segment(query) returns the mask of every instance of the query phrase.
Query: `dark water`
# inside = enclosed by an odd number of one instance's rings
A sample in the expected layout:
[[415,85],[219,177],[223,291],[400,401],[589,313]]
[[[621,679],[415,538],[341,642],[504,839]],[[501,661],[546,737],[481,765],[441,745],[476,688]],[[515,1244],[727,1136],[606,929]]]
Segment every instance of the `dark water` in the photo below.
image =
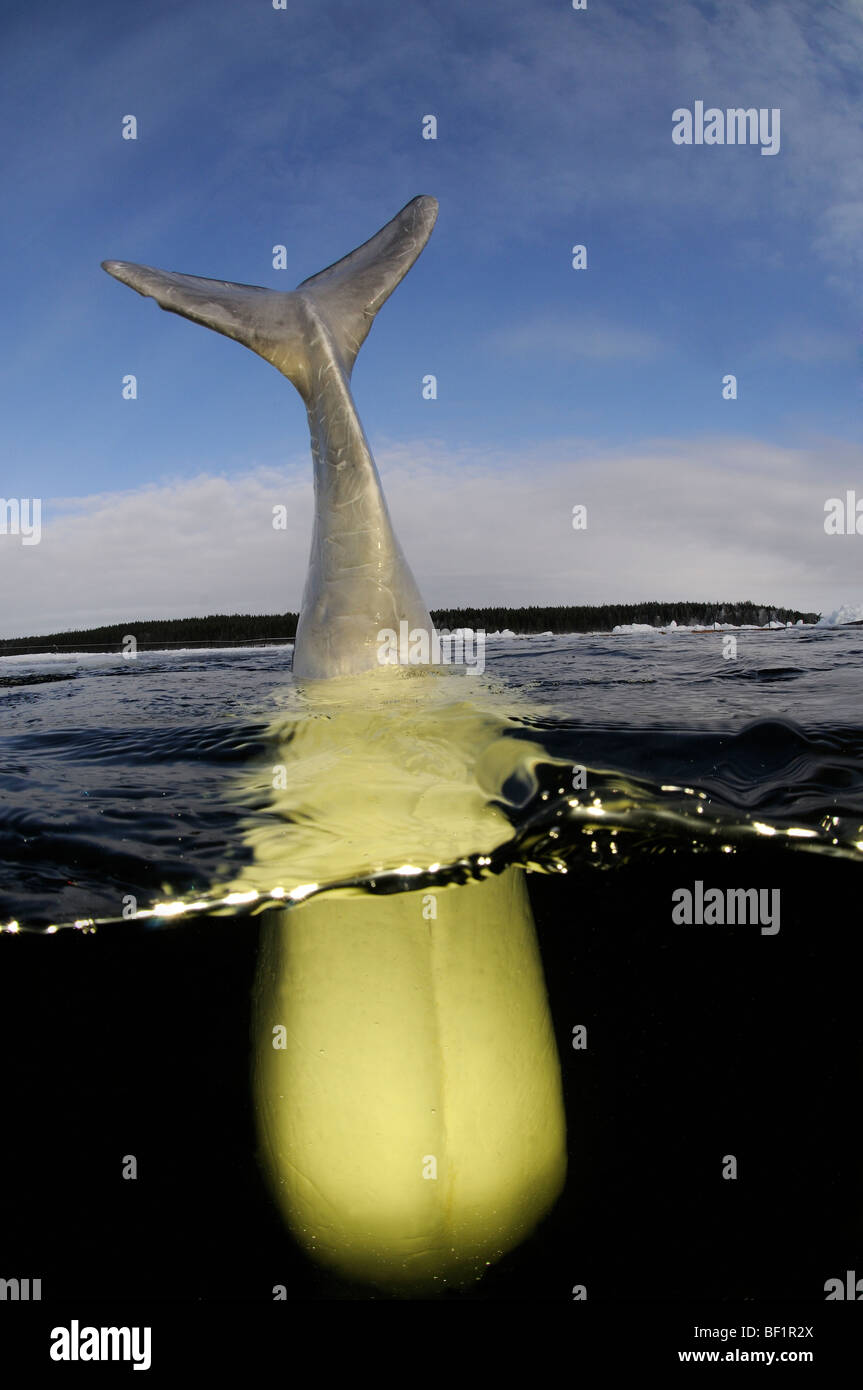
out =
[[[722,659],[722,634],[489,639],[483,682],[450,676],[448,727],[468,737],[474,697],[481,688],[499,724],[493,771],[483,785],[505,831],[492,850],[463,838],[451,859],[424,859],[422,884],[444,884],[520,862],[532,870],[528,878],[562,1062],[571,1147],[567,1191],[538,1232],[457,1299],[570,1299],[572,1285],[586,1284],[593,1299],[822,1299],[825,1280],[863,1266],[863,1161],[857,1123],[863,1055],[860,1014],[860,874],[863,840],[863,630],[802,630],[740,634],[737,660]],[[60,1292],[177,1298],[269,1298],[276,1282],[303,1299],[370,1297],[308,1263],[283,1233],[257,1169],[249,1087],[249,1002],[262,898],[225,906],[229,886],[250,874],[264,893],[275,860],[255,847],[285,830],[291,864],[329,833],[334,874],[313,881],[377,893],[419,886],[402,873],[423,826],[394,823],[392,863],[383,838],[368,864],[344,851],[345,826],[320,809],[303,826],[263,792],[261,779],[288,749],[302,757],[310,716],[291,685],[289,650],[268,650],[0,660],[0,923],[18,925],[0,939],[0,1001],[13,1165],[0,1202],[6,1264]],[[779,891],[782,913],[774,932],[752,925],[688,925],[672,922],[672,893],[695,886]],[[131,898],[139,909],[168,901],[197,905],[179,916],[122,917]],[[140,1180],[120,1181],[125,1153],[139,1155]],[[587,1027],[587,1049],[571,1047],[575,1026]],[[737,1157],[737,1179],[721,1176],[726,1155]],[[100,926],[45,932],[77,922]]]

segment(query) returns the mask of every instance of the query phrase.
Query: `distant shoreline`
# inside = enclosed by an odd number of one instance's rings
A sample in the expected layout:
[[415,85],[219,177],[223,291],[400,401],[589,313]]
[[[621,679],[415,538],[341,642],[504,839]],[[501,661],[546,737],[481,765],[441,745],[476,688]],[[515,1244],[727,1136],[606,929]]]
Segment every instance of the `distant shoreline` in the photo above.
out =
[[[431,610],[432,619],[439,632],[467,628],[488,633],[510,631],[516,636],[590,633],[611,635],[615,626],[644,625],[661,631],[675,625],[705,632],[746,627],[769,628],[769,624],[815,624],[821,615],[747,602],[738,603],[648,602],[641,603],[569,606],[534,606],[520,607],[486,606]],[[297,613],[274,615],[219,615],[180,619],[153,619],[17,638],[0,639],[0,656],[49,654],[82,651],[104,653],[123,650],[124,640],[134,636],[138,651],[288,645],[296,639]]]

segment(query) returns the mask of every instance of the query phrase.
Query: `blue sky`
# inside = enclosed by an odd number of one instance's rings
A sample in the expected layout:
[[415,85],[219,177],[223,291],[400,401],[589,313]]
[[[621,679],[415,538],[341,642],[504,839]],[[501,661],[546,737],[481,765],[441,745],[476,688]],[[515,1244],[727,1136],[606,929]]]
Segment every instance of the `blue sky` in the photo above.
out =
[[[43,539],[37,547],[0,535],[1,636],[150,616],[231,610],[276,611],[298,607],[311,525],[311,479],[303,405],[289,384],[251,352],[154,307],[100,271],[107,257],[286,290],[354,248],[419,192],[440,199],[439,222],[420,260],[380,314],[354,371],[354,391],[404,546],[428,603],[621,601],[649,597],[759,600],[825,609],[859,598],[863,537],[824,537],[823,501],[863,482],[859,453],[863,331],[863,8],[858,1],[654,5],[598,0],[575,12],[568,0],[289,2],[284,12],[261,0],[119,7],[98,0],[79,9],[59,3],[4,9],[0,96],[4,141],[2,440],[0,496],[43,498]],[[781,150],[770,158],[754,147],[674,145],[671,112],[695,104],[781,109]],[[290,502],[291,530],[271,535],[270,503]],[[589,532],[576,536],[568,519],[574,502],[589,504]],[[419,385],[426,372],[438,375],[438,400],[423,401]],[[572,244],[587,244],[588,270],[571,269]],[[737,374],[739,399],[722,400],[723,374]],[[424,114],[438,116],[438,140],[420,138]],[[138,376],[138,400],[121,399],[121,378]],[[288,246],[288,270],[272,269],[274,244]],[[138,140],[121,139],[122,117],[137,117]]]

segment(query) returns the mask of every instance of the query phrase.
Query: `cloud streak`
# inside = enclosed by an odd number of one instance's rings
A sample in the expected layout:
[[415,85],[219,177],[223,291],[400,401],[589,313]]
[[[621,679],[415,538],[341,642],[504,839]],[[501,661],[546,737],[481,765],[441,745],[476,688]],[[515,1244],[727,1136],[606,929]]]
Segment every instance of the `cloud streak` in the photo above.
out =
[[666,352],[665,344],[659,335],[636,326],[609,322],[576,309],[568,319],[557,313],[533,316],[495,331],[486,337],[486,347],[502,356],[525,360],[553,360],[557,362],[590,361],[652,361]]

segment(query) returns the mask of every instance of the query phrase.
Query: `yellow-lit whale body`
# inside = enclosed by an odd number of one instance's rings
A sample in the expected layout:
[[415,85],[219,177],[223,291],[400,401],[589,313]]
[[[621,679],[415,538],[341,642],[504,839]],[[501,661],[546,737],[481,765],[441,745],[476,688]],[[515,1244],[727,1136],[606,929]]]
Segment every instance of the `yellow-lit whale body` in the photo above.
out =
[[[512,865],[499,874],[425,891],[312,897],[293,909],[264,913],[254,1009],[254,1091],[266,1167],[280,1207],[297,1238],[320,1259],[349,1277],[418,1293],[471,1280],[530,1232],[561,1191],[566,1169],[566,1141],[559,1063],[523,869]],[[495,796],[533,747],[506,737],[508,721],[448,693],[462,682],[454,677],[413,695],[336,707],[323,719],[311,713],[274,730],[273,760],[286,771],[286,789],[269,795],[273,816],[247,832],[255,860],[232,889],[267,891],[289,864],[288,886],[319,883],[325,873],[344,882],[370,863],[400,867],[408,882],[414,865],[457,864],[466,848],[488,860],[513,831]]]
[[[424,920],[421,893],[313,902],[264,926],[258,981],[255,1094],[260,1130],[279,1205],[297,1238],[320,1259],[352,1278],[388,1285],[439,1287],[473,1278],[530,1232],[560,1192],[566,1165],[559,1065],[523,874],[513,867],[500,876],[438,894],[436,921]],[[273,1046],[280,1024],[287,1030],[284,1050]]]

